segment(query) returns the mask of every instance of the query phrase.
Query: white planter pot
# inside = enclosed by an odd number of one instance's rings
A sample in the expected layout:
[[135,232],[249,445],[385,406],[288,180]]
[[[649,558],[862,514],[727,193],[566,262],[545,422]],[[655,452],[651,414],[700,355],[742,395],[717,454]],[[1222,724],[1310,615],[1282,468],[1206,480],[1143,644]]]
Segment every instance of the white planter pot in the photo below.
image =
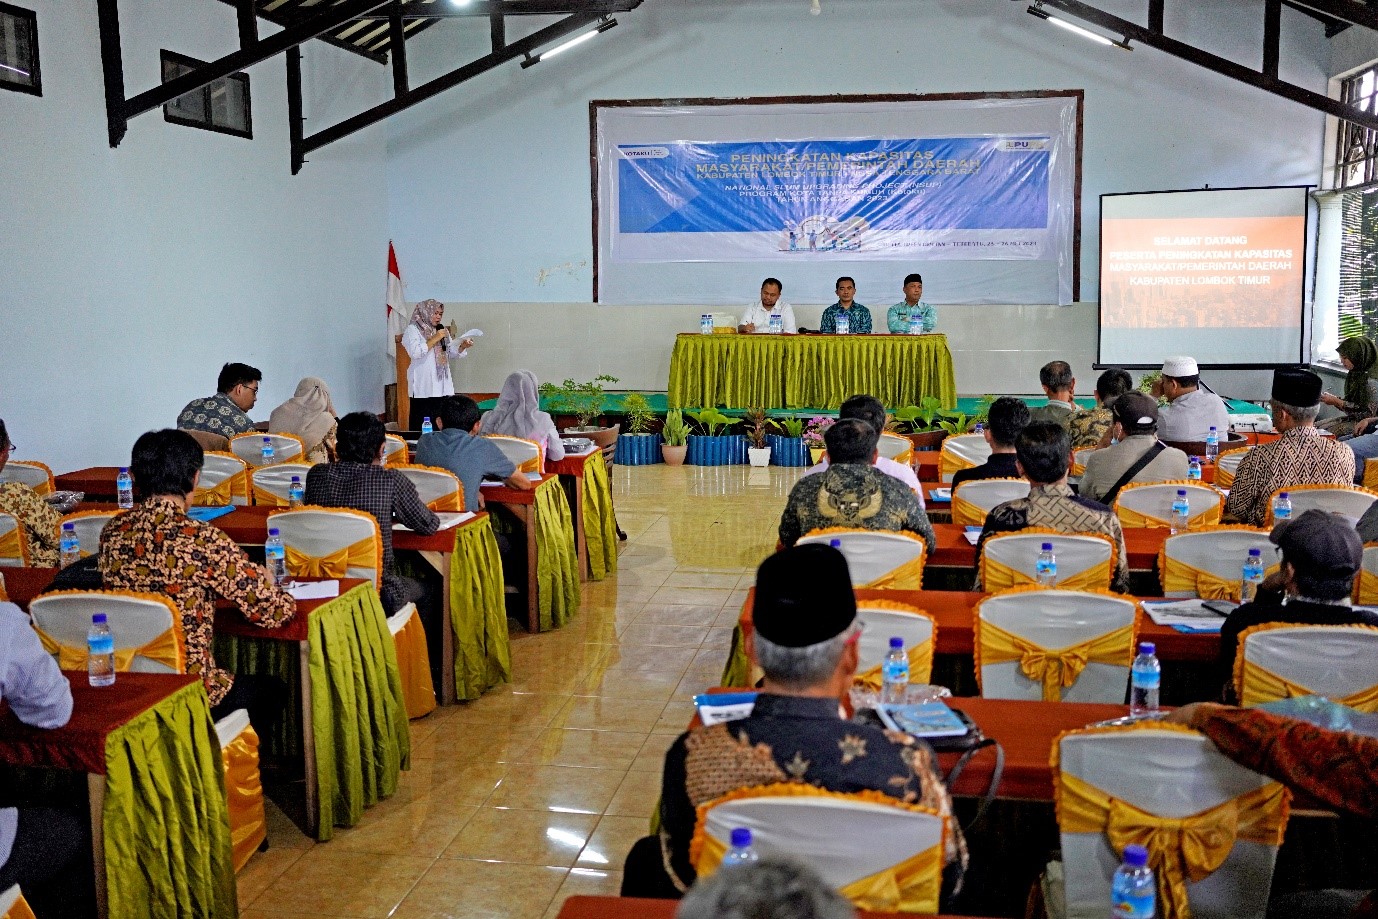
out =
[[771,454],[771,448],[769,446],[762,448],[749,447],[747,452],[750,465],[754,467],[765,467],[769,465]]

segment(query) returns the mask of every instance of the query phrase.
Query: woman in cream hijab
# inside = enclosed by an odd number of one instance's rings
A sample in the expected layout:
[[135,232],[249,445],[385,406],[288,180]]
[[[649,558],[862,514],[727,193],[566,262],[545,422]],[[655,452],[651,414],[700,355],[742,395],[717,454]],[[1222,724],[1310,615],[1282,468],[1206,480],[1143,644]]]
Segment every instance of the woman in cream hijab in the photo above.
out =
[[553,462],[565,458],[564,445],[550,415],[540,410],[537,379],[531,371],[519,370],[511,373],[506,379],[494,408],[482,415],[482,431],[486,434],[499,434],[522,438],[543,444],[546,458]]
[[335,450],[336,415],[328,388],[323,380],[312,376],[300,380],[293,397],[274,409],[269,418],[269,432],[291,434],[301,438],[305,447],[304,462],[313,464],[334,461]]

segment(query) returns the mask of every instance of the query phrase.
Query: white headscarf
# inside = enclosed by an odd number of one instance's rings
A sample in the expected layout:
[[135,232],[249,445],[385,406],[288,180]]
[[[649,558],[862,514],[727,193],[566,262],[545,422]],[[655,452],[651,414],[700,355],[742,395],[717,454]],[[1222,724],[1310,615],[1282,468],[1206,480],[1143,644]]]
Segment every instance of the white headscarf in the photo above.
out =
[[328,388],[323,380],[313,377],[305,377],[299,382],[293,397],[274,409],[269,418],[269,432],[293,434],[301,438],[308,453],[320,445],[336,422],[335,412]]
[[[415,326],[423,333],[423,340],[428,339],[438,331],[441,331],[441,326],[432,325],[431,318],[435,309],[439,308],[443,310],[445,304],[433,299],[428,299],[415,304],[410,324]],[[448,354],[444,348],[448,341],[448,336],[432,346],[430,350],[435,361],[435,373],[438,380],[445,380],[449,378]]]
[[519,370],[511,373],[505,380],[494,408],[483,416],[483,432],[491,434],[503,434],[538,441],[548,436],[549,425],[539,407],[538,387],[534,373],[526,370]]

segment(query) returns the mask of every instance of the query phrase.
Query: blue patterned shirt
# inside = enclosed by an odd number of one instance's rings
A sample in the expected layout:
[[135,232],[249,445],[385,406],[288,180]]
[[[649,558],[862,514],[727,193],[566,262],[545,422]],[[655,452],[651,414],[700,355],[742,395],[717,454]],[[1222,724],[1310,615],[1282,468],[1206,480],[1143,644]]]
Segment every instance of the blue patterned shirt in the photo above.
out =
[[870,312],[864,305],[854,302],[848,310],[844,311],[838,302],[828,307],[823,313],[820,329],[823,334],[837,334],[836,322],[838,316],[845,313],[849,321],[849,334],[870,334],[872,330],[872,320]]
[[195,430],[218,434],[230,438],[254,430],[254,422],[224,393],[218,393],[210,397],[193,400],[179,413],[176,427],[183,430]]
[[904,300],[890,307],[887,313],[887,323],[888,331],[892,334],[907,334],[910,330],[909,326],[911,314],[916,313],[922,322],[922,332],[927,333],[934,332],[936,325],[936,309],[924,301],[920,301],[912,307]]

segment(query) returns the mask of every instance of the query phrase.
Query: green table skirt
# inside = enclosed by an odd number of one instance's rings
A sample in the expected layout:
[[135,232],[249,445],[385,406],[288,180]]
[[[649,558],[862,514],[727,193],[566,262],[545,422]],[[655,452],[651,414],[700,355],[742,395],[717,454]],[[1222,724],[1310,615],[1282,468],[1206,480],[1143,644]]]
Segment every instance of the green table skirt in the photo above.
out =
[[578,561],[572,519],[567,499],[557,477],[550,477],[535,489],[534,500],[537,552],[537,582],[539,629],[544,631],[560,627],[571,619],[578,610],[580,599]]
[[[360,820],[364,809],[395,793],[401,769],[409,767],[410,739],[395,649],[376,589],[364,583],[312,611],[309,622],[308,638],[319,809],[317,838],[322,841],[332,838],[334,826],[352,826]],[[269,673],[289,684],[296,706],[289,706],[279,732],[264,741],[270,753],[301,753],[298,651],[294,643],[266,638],[246,638],[222,635],[216,638],[216,659],[235,673]]]
[[457,528],[455,545],[450,562],[449,608],[455,640],[454,678],[456,695],[459,700],[475,700],[489,689],[511,679],[511,658],[504,596],[505,584],[497,544],[489,517],[485,516]]
[[103,826],[109,915],[112,919],[206,917],[210,919],[234,919],[238,913],[235,878],[220,749],[204,688],[199,682],[184,687],[106,736]]
[[582,479],[584,516],[582,521],[587,549],[591,579],[598,582],[617,572],[617,549],[616,526],[612,501],[609,473],[601,452],[595,452],[588,458]]
[[935,396],[949,409],[956,404],[956,390],[951,356],[945,335],[904,336],[900,335],[806,336],[730,335],[681,335],[676,338],[670,366],[667,404],[678,409],[710,406],[836,409],[849,396],[863,393],[873,395],[890,408],[917,405],[924,396]]

